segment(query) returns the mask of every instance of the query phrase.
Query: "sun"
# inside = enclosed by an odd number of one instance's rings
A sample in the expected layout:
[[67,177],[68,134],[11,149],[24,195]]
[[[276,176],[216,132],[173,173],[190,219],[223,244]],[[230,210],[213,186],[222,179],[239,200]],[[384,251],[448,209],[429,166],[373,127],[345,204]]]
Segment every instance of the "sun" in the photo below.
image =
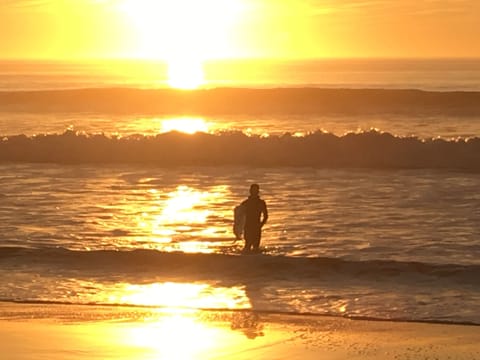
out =
[[204,84],[205,80],[203,69],[203,61],[210,59],[228,58],[237,55],[237,51],[232,40],[234,27],[239,20],[245,8],[244,0],[122,0],[120,7],[125,14],[137,40],[136,57],[165,60],[168,66],[168,82],[171,87],[190,89],[198,87]]
[[181,89],[189,90],[197,88],[205,84],[205,77],[203,69],[203,65],[201,61],[197,60],[193,60],[178,58],[180,59],[170,60],[168,63],[168,83],[171,87]]

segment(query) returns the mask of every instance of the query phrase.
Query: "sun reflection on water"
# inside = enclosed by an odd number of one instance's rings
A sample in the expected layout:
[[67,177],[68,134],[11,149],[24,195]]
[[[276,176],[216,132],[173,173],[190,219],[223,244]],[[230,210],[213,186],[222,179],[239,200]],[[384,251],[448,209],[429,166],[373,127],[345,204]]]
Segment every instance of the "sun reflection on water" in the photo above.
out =
[[211,129],[209,125],[202,117],[175,117],[177,118],[172,118],[161,120],[161,128],[160,130],[163,134],[165,132],[176,131],[185,133],[189,134],[193,134],[199,132],[207,132]]
[[[203,191],[184,185],[180,185],[173,191],[167,194],[157,194],[156,207],[150,210],[154,213],[149,216],[143,216],[139,219],[138,226],[146,229],[150,228],[152,236],[152,241],[158,244],[165,244],[176,243],[168,248],[163,247],[163,250],[180,250],[186,252],[213,252],[209,247],[209,241],[214,241],[220,236],[225,233],[225,224],[208,220],[212,213],[213,204],[222,200],[228,190],[225,186],[218,186],[214,187],[208,191]],[[222,214],[216,214],[217,218],[222,216]]]
[[207,192],[201,192],[187,186],[178,186],[175,192],[170,193],[162,212],[157,218],[158,223],[167,224],[177,224],[181,226],[180,224],[205,223],[210,211],[202,206],[206,204],[207,200],[211,195]]
[[224,287],[213,286],[205,283],[185,283],[163,282],[164,283],[142,284],[117,284],[116,289],[112,289],[108,301],[115,303],[142,306],[156,306],[170,308],[203,309],[250,309],[251,305],[244,288],[240,286]]
[[[202,179],[195,179],[195,174],[172,180],[176,173],[161,169],[156,177],[137,178],[126,184],[122,181],[118,186],[122,191],[114,191],[117,196],[116,201],[111,204],[101,207],[99,214],[102,218],[95,222],[94,226],[107,234],[105,244],[114,243],[117,248],[139,249],[137,248],[165,251],[175,251],[207,253],[223,252],[226,248],[230,249],[238,244],[233,243],[234,237],[231,231],[232,221],[232,210],[234,202],[230,186],[225,184],[201,184]],[[178,184],[172,188],[172,182]]]
[[132,119],[131,117],[119,119],[115,124],[118,126],[117,131],[120,135],[136,135],[155,136],[159,134],[174,131],[187,134],[194,134],[199,132],[208,133],[213,133],[221,130],[228,126],[224,124],[215,122],[211,120],[207,121],[205,118],[197,116],[180,116],[168,117],[146,116],[142,116]]

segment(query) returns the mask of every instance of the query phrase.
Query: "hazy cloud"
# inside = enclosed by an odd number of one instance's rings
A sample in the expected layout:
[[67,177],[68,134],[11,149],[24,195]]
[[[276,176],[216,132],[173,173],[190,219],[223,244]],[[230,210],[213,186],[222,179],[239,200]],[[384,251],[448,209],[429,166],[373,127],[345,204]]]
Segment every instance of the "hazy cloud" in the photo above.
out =
[[41,6],[51,2],[51,0],[0,0],[0,5],[4,6],[21,7]]
[[339,11],[359,11],[372,12],[400,10],[405,13],[430,12],[467,12],[473,9],[478,9],[480,6],[480,1],[476,0],[405,0],[401,1],[395,0],[362,0],[358,1],[350,0],[307,0],[312,9],[320,11],[324,8],[336,9]]
[[309,12],[310,16],[317,17],[319,22],[332,14],[336,15],[339,23],[343,21],[347,23],[352,16],[358,19],[381,21],[390,21],[393,19],[398,19],[410,17],[411,20],[418,18],[420,22],[426,17],[434,16],[438,18],[447,21],[450,19],[468,19],[476,16],[480,18],[480,0],[404,0],[400,1],[396,0],[361,0],[357,1],[349,0],[305,0],[308,4],[310,9]]
[[52,0],[0,0],[0,8],[7,8],[19,10],[25,10],[39,8],[44,7],[52,3],[54,1]]

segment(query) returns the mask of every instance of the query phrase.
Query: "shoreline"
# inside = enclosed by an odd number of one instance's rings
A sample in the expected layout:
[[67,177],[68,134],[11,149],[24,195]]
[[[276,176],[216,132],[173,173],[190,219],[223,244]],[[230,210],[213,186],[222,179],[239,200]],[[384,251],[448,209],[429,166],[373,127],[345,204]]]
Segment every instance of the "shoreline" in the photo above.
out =
[[[306,312],[296,312],[268,310],[259,310],[243,308],[234,309],[222,308],[196,308],[183,306],[179,306],[174,308],[179,311],[222,313],[250,313],[259,316],[301,317],[322,319],[327,318],[356,321],[360,321],[396,323],[456,326],[463,326],[480,327],[480,323],[471,322],[432,320],[419,319],[385,318],[379,318],[364,316],[346,316],[331,314],[322,314]],[[162,305],[150,305],[122,303],[115,304],[103,303],[75,303],[66,301],[32,300],[22,300],[0,299],[0,321],[9,319],[2,319],[2,307],[7,306],[42,307],[51,306],[72,307],[98,310],[99,309],[111,310],[113,314],[117,309],[120,314],[123,309],[138,310],[140,313],[154,310],[157,312],[168,311],[170,307]]]
[[0,348],[5,359],[166,359],[245,359],[249,358],[270,359],[425,359],[480,359],[480,333],[477,326],[391,321],[356,320],[330,316],[262,313],[245,311],[207,310],[98,306],[0,303]]

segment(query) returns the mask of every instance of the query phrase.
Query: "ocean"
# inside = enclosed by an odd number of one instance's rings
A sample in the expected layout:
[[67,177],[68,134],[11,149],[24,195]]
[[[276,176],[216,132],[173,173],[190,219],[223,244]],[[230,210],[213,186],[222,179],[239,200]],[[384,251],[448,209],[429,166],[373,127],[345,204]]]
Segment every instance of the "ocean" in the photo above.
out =
[[[41,304],[101,305],[224,310],[339,316],[350,318],[480,325],[480,75],[480,60],[445,59],[441,60],[356,60],[289,62],[213,62],[205,64],[206,84],[197,91],[168,89],[165,66],[159,63],[126,61],[72,63],[0,61],[0,301]],[[250,183],[260,183],[261,197],[267,202],[270,218],[263,230],[261,255],[240,255],[244,240],[236,240],[232,231],[234,207],[247,197]]]

